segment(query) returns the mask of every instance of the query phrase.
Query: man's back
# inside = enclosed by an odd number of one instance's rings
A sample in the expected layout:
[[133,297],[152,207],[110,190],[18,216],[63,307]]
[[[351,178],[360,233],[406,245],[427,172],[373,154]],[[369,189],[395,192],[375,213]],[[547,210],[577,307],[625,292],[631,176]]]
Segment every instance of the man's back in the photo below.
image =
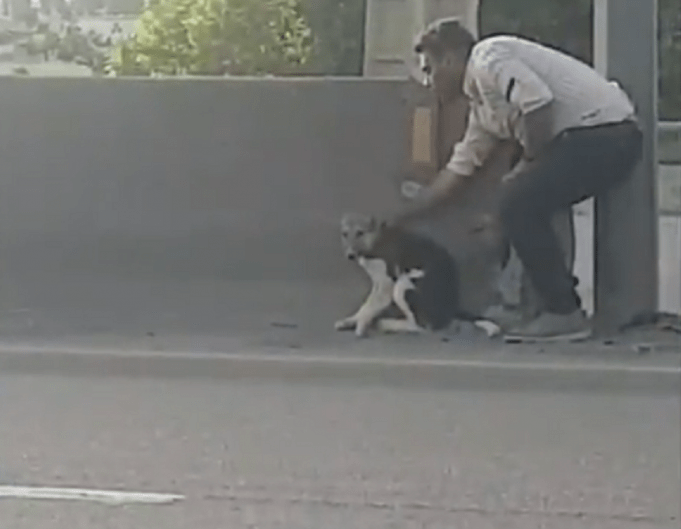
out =
[[546,85],[553,95],[554,99],[557,132],[566,128],[597,125],[632,118],[635,113],[633,105],[625,93],[616,83],[610,82],[588,65],[573,57],[528,40],[510,36],[495,36],[483,40],[476,44],[472,51],[470,64],[474,71],[495,71],[495,64],[504,61],[519,61],[534,72]]

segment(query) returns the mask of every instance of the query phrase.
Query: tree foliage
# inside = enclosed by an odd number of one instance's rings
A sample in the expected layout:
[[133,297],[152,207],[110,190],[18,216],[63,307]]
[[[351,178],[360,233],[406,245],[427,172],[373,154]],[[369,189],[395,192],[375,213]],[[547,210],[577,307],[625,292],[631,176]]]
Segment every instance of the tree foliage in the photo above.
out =
[[[117,49],[112,66],[121,74],[148,74],[153,71],[169,74],[184,72],[198,74],[286,74],[361,75],[364,45],[364,15],[366,0],[153,0],[152,5],[140,18],[136,35]],[[572,54],[590,63],[592,59],[592,0],[480,0],[480,34],[511,33],[534,39]],[[678,0],[658,0],[660,12],[659,52],[660,56],[660,118],[665,119],[681,119],[681,5]]]
[[361,75],[363,70],[364,37],[366,0],[302,0],[314,37],[314,41],[311,59],[307,69],[309,73],[314,74],[346,76]]
[[221,75],[225,74],[246,75],[273,74],[283,75],[296,73],[308,62],[311,53],[312,35],[298,0],[155,0],[140,18],[134,36],[120,45],[114,53],[112,67],[120,75],[143,75],[152,73],[175,74]]

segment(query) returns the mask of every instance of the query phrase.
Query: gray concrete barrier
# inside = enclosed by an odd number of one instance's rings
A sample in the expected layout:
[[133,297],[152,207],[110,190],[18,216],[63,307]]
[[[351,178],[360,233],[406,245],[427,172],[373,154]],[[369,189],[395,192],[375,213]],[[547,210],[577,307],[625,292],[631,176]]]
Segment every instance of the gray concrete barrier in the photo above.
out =
[[[169,332],[183,335],[250,332],[276,324],[294,325],[305,331],[327,336],[335,319],[349,310],[365,294],[363,275],[341,257],[336,224],[343,210],[380,211],[397,201],[407,141],[405,82],[395,80],[340,79],[238,80],[126,80],[63,78],[22,79],[0,77],[0,339],[97,335],[123,336]],[[466,280],[476,309],[484,300],[485,269],[491,258],[479,241],[465,238],[478,219],[475,206],[428,226],[472,271]]]
[[163,81],[23,80],[1,79],[0,84],[0,194],[3,261],[39,271],[61,268],[70,271],[165,275],[219,276],[237,279],[336,279],[344,270],[336,256],[337,238],[329,237],[344,207],[374,208],[393,192],[386,178],[400,168],[403,139],[400,84],[393,82],[259,82]]
[[[394,80],[339,79],[239,80],[112,80],[52,78],[32,79],[0,78],[0,333],[1,337],[103,334],[248,332],[275,323],[293,324],[324,333],[365,294],[362,274],[341,257],[337,221],[345,210],[381,212],[398,200],[407,142],[406,82]],[[477,221],[476,206],[425,227],[468,262],[473,273],[466,281],[475,303],[482,304],[487,280],[481,272],[490,258],[468,236]]]
[[[235,314],[239,309],[266,317],[305,308],[314,317],[308,303],[327,301],[323,289],[358,277],[340,255],[337,230],[339,215],[346,209],[376,211],[397,199],[393,176],[401,169],[405,142],[403,83],[395,81],[339,80],[302,80],[271,81],[32,79],[0,78],[0,302],[3,333],[77,333],[93,329],[111,333],[123,328],[152,327],[165,317],[169,326],[181,323],[202,327],[242,326],[248,317]],[[347,309],[348,288],[333,289],[323,318]],[[258,281],[257,293],[249,289]]]

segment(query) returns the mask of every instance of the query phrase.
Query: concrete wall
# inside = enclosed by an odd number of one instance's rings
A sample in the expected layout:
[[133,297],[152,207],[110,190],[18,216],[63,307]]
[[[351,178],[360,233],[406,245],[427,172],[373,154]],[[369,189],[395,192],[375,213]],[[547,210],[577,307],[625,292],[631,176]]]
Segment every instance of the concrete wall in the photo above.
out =
[[[91,335],[134,336],[160,332],[187,335],[261,331],[274,322],[293,322],[303,331],[327,338],[334,320],[352,309],[366,292],[363,274],[340,256],[337,223],[343,210],[380,212],[396,203],[407,142],[407,83],[391,80],[170,80],[24,79],[0,77],[0,339]],[[486,206],[484,177],[477,198],[451,215],[427,226],[431,233],[449,246],[464,265],[467,308],[477,309],[488,300],[493,246],[485,234],[471,235]]]
[[[165,330],[178,333],[213,332],[217,330],[259,328],[276,320],[289,320],[324,333],[364,295],[364,277],[341,257],[337,224],[343,210],[380,212],[397,201],[407,142],[406,82],[391,80],[162,80],[32,79],[0,78],[0,335],[50,336],[95,333],[124,334]],[[462,234],[471,227],[455,219],[448,224],[433,224],[435,235],[452,242],[452,223]],[[486,258],[474,253],[471,268],[477,277]],[[460,238],[452,244],[466,254]]]
[[389,176],[400,170],[404,132],[400,82],[181,82],[68,80],[64,79],[25,80],[1,79],[0,84],[0,207],[4,260],[37,269],[56,266],[78,269],[119,272],[122,265],[132,273],[228,275],[240,279],[329,279],[341,274],[335,231],[340,212],[348,208],[371,209],[388,192]]
[[[405,142],[403,83],[392,81],[325,80],[261,81],[163,80],[23,79],[0,78],[0,308],[8,329],[45,326],[62,330],[80,329],[84,317],[95,327],[115,313],[127,321],[146,299],[150,316],[173,295],[180,311],[184,297],[178,289],[202,284],[205,291],[228,299],[234,292],[227,284],[252,280],[274,285],[303,281],[342,281],[356,276],[354,270],[341,259],[337,231],[338,216],[346,209],[377,211],[397,195],[394,177],[401,169]],[[206,310],[226,311],[244,301],[205,299]],[[279,293],[260,295],[260,308],[281,302]],[[201,299],[191,301],[200,308]]]

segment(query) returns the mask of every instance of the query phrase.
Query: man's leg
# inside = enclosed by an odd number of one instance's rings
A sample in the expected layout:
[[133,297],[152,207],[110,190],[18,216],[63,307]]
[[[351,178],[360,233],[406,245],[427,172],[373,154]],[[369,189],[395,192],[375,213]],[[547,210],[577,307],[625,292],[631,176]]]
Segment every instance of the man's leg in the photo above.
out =
[[575,129],[559,135],[546,152],[511,181],[504,184],[501,205],[501,217],[508,235],[534,286],[543,301],[546,312],[516,335],[517,339],[576,339],[588,336],[589,332],[576,289],[576,281],[567,266],[551,221],[555,213],[585,199],[604,192],[623,181],[631,172],[640,155],[641,134],[633,122],[590,128]]

